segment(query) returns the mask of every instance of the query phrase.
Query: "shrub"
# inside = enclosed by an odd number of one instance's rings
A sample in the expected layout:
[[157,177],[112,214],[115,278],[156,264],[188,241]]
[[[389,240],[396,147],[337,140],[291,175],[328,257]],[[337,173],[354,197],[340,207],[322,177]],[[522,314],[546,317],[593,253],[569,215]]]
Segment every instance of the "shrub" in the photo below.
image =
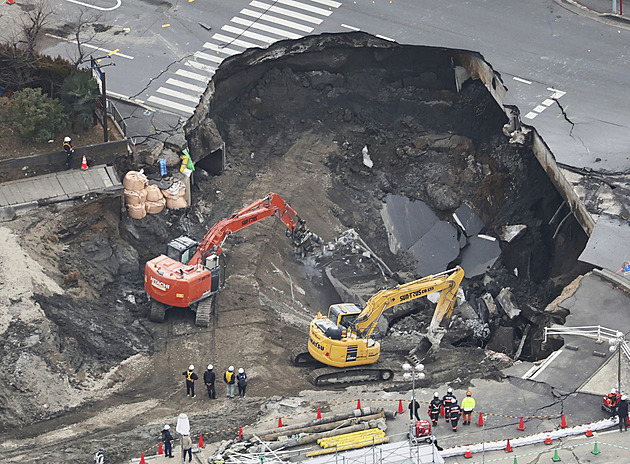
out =
[[84,131],[94,125],[94,120],[93,116],[96,106],[96,100],[99,96],[99,89],[96,81],[89,72],[80,71],[75,74],[67,77],[64,82],[60,90],[60,97],[66,113],[70,115],[74,132]]
[[65,128],[68,123],[68,117],[59,101],[42,94],[41,89],[27,88],[14,94],[6,106],[6,123],[25,141],[42,142],[54,138],[55,134]]

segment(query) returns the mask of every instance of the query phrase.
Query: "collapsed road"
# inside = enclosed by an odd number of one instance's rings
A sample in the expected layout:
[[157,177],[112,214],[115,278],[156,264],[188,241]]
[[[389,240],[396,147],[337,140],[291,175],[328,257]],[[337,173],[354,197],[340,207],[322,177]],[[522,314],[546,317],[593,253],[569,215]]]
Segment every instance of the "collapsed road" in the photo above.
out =
[[[1,365],[7,375],[1,381],[3,455],[29,462],[22,447],[38,437],[41,454],[68,463],[79,453],[110,446],[115,460],[134,455],[141,443],[154,441],[156,423],[172,420],[182,409],[205,414],[197,423],[216,430],[252,421],[269,396],[293,396],[309,386],[307,369],[290,366],[290,348],[306,345],[309,321],[339,300],[363,303],[379,290],[460,264],[467,276],[440,348],[425,360],[432,374],[422,385],[456,381],[463,386],[474,377],[493,378],[515,358],[534,360],[546,356],[541,333],[550,316],[542,311],[586,266],[576,261],[588,238],[573,215],[560,224],[556,212],[564,200],[535,158],[527,130],[513,136],[503,133],[510,121],[474,70],[482,58],[472,52],[426,47],[402,46],[363,34],[323,35],[275,44],[265,50],[251,50],[224,61],[185,130],[191,152],[197,161],[192,208],[133,220],[119,214],[119,198],[105,197],[39,209],[2,226],[1,261],[27,263],[28,274],[16,280],[4,265]],[[192,310],[167,309],[164,324],[151,323],[142,279],[144,263],[165,252],[166,243],[182,233],[200,240],[213,224],[272,190],[282,194],[326,243],[320,255],[301,261],[286,246],[283,227],[270,221],[240,232],[225,241],[226,273],[223,289],[216,295],[208,328],[196,328]],[[423,297],[384,313],[377,336],[382,344],[381,361],[397,368],[417,348],[419,335],[425,332],[435,306]],[[246,367],[251,380],[248,404],[195,402],[183,396],[181,372],[191,363],[202,367],[212,361],[219,373],[229,365]],[[155,162],[143,166],[149,176],[158,174]],[[396,381],[373,388],[402,388]],[[137,153],[137,159],[148,160],[147,153]],[[128,161],[127,170],[141,167]],[[500,75],[490,80],[500,87]]]

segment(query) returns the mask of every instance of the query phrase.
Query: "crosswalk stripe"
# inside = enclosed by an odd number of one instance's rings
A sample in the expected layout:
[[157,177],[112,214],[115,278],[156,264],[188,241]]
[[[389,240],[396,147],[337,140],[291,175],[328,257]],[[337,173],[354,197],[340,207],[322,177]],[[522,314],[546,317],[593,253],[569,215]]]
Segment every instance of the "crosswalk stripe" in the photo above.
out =
[[204,59],[212,62],[220,64],[223,60],[223,59],[217,56],[213,55],[210,55],[199,51],[194,53],[194,56],[198,58]]
[[178,75],[206,83],[210,80],[210,77],[191,72],[183,69],[178,69],[174,74]]
[[278,40],[277,38],[273,38],[260,34],[256,33],[243,29],[238,28],[228,25],[224,25],[221,29],[225,31],[230,32],[238,36],[242,36],[254,39],[268,44],[272,44]]
[[258,23],[238,17],[234,17],[231,21],[251,28],[262,30],[279,36],[284,37],[291,39],[297,39],[301,37],[300,35],[290,32],[285,31],[274,27]]
[[275,0],[275,2],[289,6],[307,11],[324,16],[328,16],[332,14],[332,11],[326,10],[316,7],[299,2],[292,0]]
[[187,113],[194,113],[195,108],[187,106],[182,104],[158,97],[154,96],[151,96],[146,100],[164,107],[175,109],[182,112]]
[[204,48],[215,51],[219,53],[221,53],[226,54],[230,56],[234,55],[239,54],[242,52],[237,50],[236,50],[225,47],[220,47],[219,45],[208,42],[207,42],[203,45],[203,49]]
[[330,0],[311,0],[311,1],[335,8],[337,8],[341,6],[343,4],[338,2]]
[[311,23],[319,25],[324,21],[318,18],[314,17],[275,6],[254,0],[250,4],[250,6],[262,9],[266,11],[273,12]]
[[206,65],[193,61],[187,61],[186,60],[185,65],[191,67],[195,69],[201,70],[208,73],[212,75],[215,72],[216,68]]
[[243,9],[240,13],[252,17],[281,25],[308,33],[312,32],[314,28],[290,21],[279,18],[263,13],[256,12],[252,10],[247,9]]
[[167,79],[166,84],[172,85],[178,87],[189,90],[195,92],[200,93],[204,92],[205,88],[191,84],[171,78]]
[[214,34],[212,38],[216,40],[224,42],[227,44],[234,45],[245,48],[262,48],[261,45],[255,44],[238,39],[233,38],[220,34]]
[[176,90],[171,89],[164,87],[157,88],[157,92],[164,94],[183,100],[189,101],[195,103],[199,103],[199,96],[195,97]]

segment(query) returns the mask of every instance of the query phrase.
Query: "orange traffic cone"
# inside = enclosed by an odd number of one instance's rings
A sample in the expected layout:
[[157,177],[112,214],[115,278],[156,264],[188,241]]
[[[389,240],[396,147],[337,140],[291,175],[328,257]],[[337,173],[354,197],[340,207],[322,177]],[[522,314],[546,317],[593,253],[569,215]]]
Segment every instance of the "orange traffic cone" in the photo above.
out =
[[7,3],[11,5],[12,4],[14,4],[14,0],[7,0]]
[[481,411],[479,414],[479,417],[477,425],[481,427],[484,425],[483,417]]
[[517,430],[522,431],[526,430],[525,429],[524,423],[523,416],[521,416],[519,426],[518,425]]
[[200,448],[204,448],[205,445],[204,444],[202,433],[201,435],[200,433],[198,447]]
[[402,400],[399,400],[398,414],[400,414],[404,413],[404,409],[403,407]]
[[242,433],[243,431],[242,426],[239,426],[238,441],[242,440]]
[[550,436],[550,431],[547,431],[547,434],[544,443],[547,445],[551,445],[552,443],[551,434]]
[[568,426],[566,421],[565,414],[563,413],[560,427],[563,428],[567,428]]
[[592,437],[593,435],[593,433],[591,428],[591,424],[589,421],[586,433],[587,438],[588,437]]
[[320,419],[322,418],[321,411],[321,410],[318,406],[317,413],[317,417],[315,418]]
[[445,417],[445,412],[444,405],[441,405],[440,412],[439,416],[441,417]]
[[280,417],[278,423],[278,427],[280,427],[278,428],[283,427],[283,425],[281,417]]
[[86,157],[87,156],[83,155],[81,167],[81,170],[87,170],[88,168]]
[[511,446],[509,438],[507,440],[507,444],[505,450],[506,453],[509,453],[513,451]]
[[161,441],[159,444],[158,451],[158,455],[162,455],[164,454],[163,449],[163,445]]
[[472,458],[472,454],[470,449],[470,445],[469,444],[465,445],[467,446],[465,452],[464,457],[467,458]]
[[361,402],[359,398],[357,404],[357,409],[361,409]]
[[141,453],[141,457],[139,463],[140,464],[146,464],[145,457],[144,458],[144,453]]

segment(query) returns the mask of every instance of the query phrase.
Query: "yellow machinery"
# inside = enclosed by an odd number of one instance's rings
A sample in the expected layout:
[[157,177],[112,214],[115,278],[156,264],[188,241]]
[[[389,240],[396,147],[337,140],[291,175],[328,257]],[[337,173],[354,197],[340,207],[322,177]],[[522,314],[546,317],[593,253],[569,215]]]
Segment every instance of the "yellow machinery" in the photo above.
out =
[[[435,292],[441,292],[429,328],[428,338],[435,334],[443,317],[450,317],[454,306],[458,289],[464,277],[464,270],[458,266],[456,268],[389,289],[380,291],[371,297],[362,311],[354,304],[345,303],[330,305],[327,317],[319,313],[311,323],[308,345],[308,353],[318,362],[339,368],[350,368],[375,364],[380,356],[380,343],[370,338],[383,312],[392,307]],[[348,383],[343,377],[349,377],[353,381],[376,380],[389,380],[393,375],[392,369],[374,367],[348,371],[330,370],[320,373],[314,373],[311,380],[316,385],[327,383]],[[305,365],[304,357],[298,359],[294,357],[294,365]]]

